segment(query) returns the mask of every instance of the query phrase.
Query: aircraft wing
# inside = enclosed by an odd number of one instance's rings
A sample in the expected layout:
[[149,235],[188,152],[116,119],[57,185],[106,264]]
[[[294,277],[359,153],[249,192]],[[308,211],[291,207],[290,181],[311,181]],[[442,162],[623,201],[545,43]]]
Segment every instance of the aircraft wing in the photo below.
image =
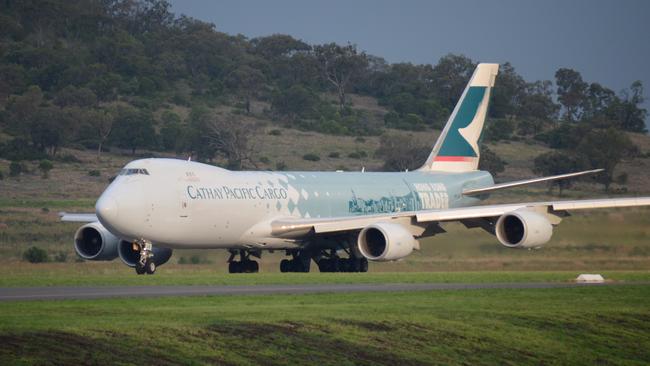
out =
[[61,221],[68,222],[94,222],[98,221],[96,214],[84,213],[72,213],[60,212],[59,215],[61,219]]
[[401,223],[407,226],[420,226],[424,227],[431,223],[455,221],[469,221],[477,219],[489,219],[498,217],[509,212],[521,209],[526,209],[544,212],[555,216],[559,219],[553,224],[559,223],[561,217],[566,216],[569,211],[575,210],[640,206],[650,206],[650,197],[641,197],[637,198],[603,199],[538,202],[490,205],[445,209],[402,212],[363,216],[352,216],[320,219],[316,218],[303,219],[297,218],[278,219],[271,223],[273,235],[277,237],[296,238],[310,234],[324,234],[360,230],[371,224],[381,222],[394,222]]

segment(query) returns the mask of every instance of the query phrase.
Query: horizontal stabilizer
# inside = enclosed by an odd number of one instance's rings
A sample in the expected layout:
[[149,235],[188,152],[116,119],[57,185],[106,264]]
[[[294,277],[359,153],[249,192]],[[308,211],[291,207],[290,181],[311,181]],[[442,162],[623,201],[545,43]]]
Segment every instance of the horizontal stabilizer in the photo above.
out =
[[464,190],[462,195],[476,195],[490,193],[490,192],[505,189],[538,183],[551,181],[572,178],[592,174],[598,173],[604,171],[604,169],[595,169],[586,171],[570,173],[552,176],[536,178],[518,181],[496,184],[492,186],[481,188]]

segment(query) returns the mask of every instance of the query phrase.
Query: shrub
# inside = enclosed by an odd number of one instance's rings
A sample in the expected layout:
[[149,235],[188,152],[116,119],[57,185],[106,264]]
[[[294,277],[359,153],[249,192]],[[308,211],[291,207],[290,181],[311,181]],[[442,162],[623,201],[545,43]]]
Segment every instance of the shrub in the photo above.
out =
[[99,177],[101,174],[99,170],[90,170],[89,172],[88,170],[88,175],[94,177]]
[[4,175],[3,171],[0,170],[0,180],[3,180],[4,179]]
[[348,155],[349,158],[358,159],[364,158],[367,157],[367,153],[365,151],[361,150],[356,150],[358,151],[353,152]]
[[54,257],[54,261],[57,262],[62,263],[67,262],[67,254],[68,253],[60,251],[62,252],[58,252]]
[[338,158],[340,157],[340,153],[338,152],[333,152],[329,153],[328,157],[331,158]]
[[355,142],[363,143],[366,142],[366,139],[363,137],[360,136],[355,138]]
[[285,162],[283,161],[281,161],[276,163],[276,170],[281,171],[282,171],[286,170],[287,166]]
[[12,177],[16,177],[20,175],[22,173],[23,169],[22,170],[23,166],[20,163],[16,161],[12,161],[10,164],[9,169],[9,175]]
[[48,256],[47,252],[43,249],[33,246],[32,246],[23,253],[23,259],[31,263],[43,263],[48,261]]
[[69,154],[65,154],[56,159],[58,160],[65,163],[80,163],[83,162],[74,155],[70,154]]
[[51,161],[47,160],[43,160],[39,163],[38,167],[42,174],[42,179],[47,179],[49,176],[49,172],[53,167],[53,165]]
[[282,135],[282,134],[281,130],[277,129],[274,129],[270,131],[269,134],[270,135],[274,136],[278,136]]
[[264,156],[263,156],[259,158],[260,162],[264,164],[268,164],[270,163],[270,159],[268,157]]
[[312,153],[308,153],[303,156],[303,159],[309,161],[318,161],[320,160],[320,156],[316,154]]

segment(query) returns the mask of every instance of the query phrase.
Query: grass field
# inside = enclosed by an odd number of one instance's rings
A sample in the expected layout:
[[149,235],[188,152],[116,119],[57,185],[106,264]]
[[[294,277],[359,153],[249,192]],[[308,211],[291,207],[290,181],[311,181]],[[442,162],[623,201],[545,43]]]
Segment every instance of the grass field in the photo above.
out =
[[0,364],[205,364],[264,364],[273,365],[296,364],[367,365],[378,364],[405,365],[428,364],[510,364],[514,365],[533,364],[621,364],[640,365],[650,363],[650,286],[616,286],[618,287],[532,290],[486,290],[339,294],[129,299],[0,303]]

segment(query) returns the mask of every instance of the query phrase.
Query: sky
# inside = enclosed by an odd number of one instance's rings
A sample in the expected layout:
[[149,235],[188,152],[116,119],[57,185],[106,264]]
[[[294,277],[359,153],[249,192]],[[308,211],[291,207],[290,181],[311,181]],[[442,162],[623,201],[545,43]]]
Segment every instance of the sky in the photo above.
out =
[[[636,79],[644,83],[646,98],[650,99],[650,0],[644,0],[536,0],[496,0],[488,1],[466,0],[433,1],[419,0],[330,0],[324,1],[302,0],[171,0],[173,11],[215,24],[217,30],[231,34],[242,34],[250,38],[275,34],[287,34],[311,44],[334,42],[342,44],[351,43],[370,54],[382,57],[391,62],[410,62],[418,64],[435,64],[443,56],[450,53],[463,54],[478,62],[510,62],[527,81],[553,80],[557,68],[566,67],[579,71],[586,82],[598,82],[617,92],[628,87]],[[650,100],[643,105],[650,110]]]

